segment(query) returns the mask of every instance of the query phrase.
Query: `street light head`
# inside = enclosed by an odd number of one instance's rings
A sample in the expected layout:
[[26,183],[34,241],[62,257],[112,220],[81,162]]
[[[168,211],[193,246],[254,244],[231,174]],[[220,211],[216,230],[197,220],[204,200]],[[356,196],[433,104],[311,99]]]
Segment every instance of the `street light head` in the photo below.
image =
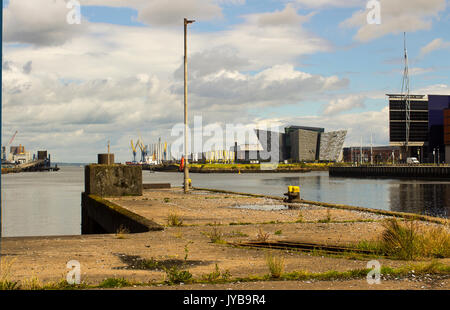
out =
[[185,18],[184,20],[185,24],[190,24],[195,22],[195,20],[189,20]]

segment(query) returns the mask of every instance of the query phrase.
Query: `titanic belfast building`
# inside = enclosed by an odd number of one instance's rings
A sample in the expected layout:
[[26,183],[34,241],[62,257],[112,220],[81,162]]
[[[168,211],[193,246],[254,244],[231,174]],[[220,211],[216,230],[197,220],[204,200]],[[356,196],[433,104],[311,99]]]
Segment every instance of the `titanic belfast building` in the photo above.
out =
[[[403,157],[417,157],[420,162],[431,163],[450,163],[450,95],[409,95],[410,107],[410,112],[408,148],[408,154],[403,154]],[[404,147],[406,144],[406,107],[404,95],[398,94],[388,94],[389,102],[389,125],[390,145]]]
[[338,161],[341,155],[344,142],[347,134],[347,130],[334,131],[326,133],[324,128],[300,126],[289,126],[285,128],[285,132],[274,132],[255,129],[256,135],[262,147],[262,151],[258,151],[258,158],[262,160],[271,156],[268,154],[275,152],[279,161],[289,160],[293,162],[313,162],[318,161],[333,162]]

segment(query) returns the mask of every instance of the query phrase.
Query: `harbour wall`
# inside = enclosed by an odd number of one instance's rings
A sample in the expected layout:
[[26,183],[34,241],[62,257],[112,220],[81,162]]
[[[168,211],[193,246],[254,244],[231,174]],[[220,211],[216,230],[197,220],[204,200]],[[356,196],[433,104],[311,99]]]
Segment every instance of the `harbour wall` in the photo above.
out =
[[82,197],[82,234],[96,234],[115,233],[120,230],[125,229],[130,233],[139,233],[153,231],[163,230],[163,227],[156,223],[132,212],[124,208],[102,198],[96,195],[89,195],[83,192]]
[[393,178],[422,179],[445,180],[450,180],[450,166],[368,166],[348,167],[339,167],[329,167],[329,175],[335,177],[376,178]]
[[162,226],[130,211],[103,198],[106,197],[135,196],[142,196],[143,187],[142,180],[142,168],[139,166],[115,165],[96,165],[92,164],[85,167],[85,191],[82,195],[82,234],[92,234],[115,233],[120,230],[124,229],[130,233],[138,233],[159,230],[163,230]]

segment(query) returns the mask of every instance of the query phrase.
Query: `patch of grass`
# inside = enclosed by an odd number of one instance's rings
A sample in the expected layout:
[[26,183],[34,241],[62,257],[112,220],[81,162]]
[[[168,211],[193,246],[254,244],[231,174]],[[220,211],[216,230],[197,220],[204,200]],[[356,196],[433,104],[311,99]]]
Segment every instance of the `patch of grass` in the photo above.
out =
[[422,254],[426,257],[442,258],[446,258],[450,257],[450,234],[445,229],[441,227],[441,228],[437,227],[430,229],[423,232],[421,237],[422,241],[421,250],[422,248]]
[[277,235],[282,235],[282,230],[277,230],[277,232],[276,230],[274,234]]
[[69,284],[66,279],[61,279],[60,281],[56,282],[52,282],[44,284],[43,287],[44,290],[68,290],[83,289],[90,288],[88,287],[90,286],[85,283],[75,284]]
[[280,278],[284,271],[284,261],[283,257],[279,256],[275,256],[270,252],[269,251],[266,255],[266,262],[270,272],[271,278]]
[[129,229],[123,225],[120,225],[120,226],[116,232],[116,238],[119,239],[125,239],[126,237],[126,235],[130,233]]
[[14,263],[14,259],[9,261],[7,258],[1,258],[0,263],[0,290],[15,290],[20,288],[20,284],[16,281],[12,281],[10,278],[11,272],[11,268]]
[[416,223],[412,221],[408,221],[403,224],[399,223],[399,221],[395,219],[390,219],[382,223],[385,230],[384,230],[381,237],[381,247],[383,252],[387,255],[399,258],[399,259],[410,260],[416,259],[420,255],[418,227]]
[[25,290],[41,290],[43,289],[43,285],[37,277],[34,276],[30,278],[25,280],[21,283],[21,288]]
[[167,221],[167,225],[171,227],[178,227],[183,226],[183,221],[176,213],[172,212],[171,211],[168,215]]
[[210,283],[217,283],[224,282],[228,281],[231,277],[230,271],[226,270],[223,272],[221,272],[217,264],[215,264],[215,270],[212,272],[208,274],[202,276],[202,281]]
[[170,198],[165,198],[163,199],[164,203],[169,203],[170,202]]
[[16,281],[7,280],[4,280],[0,281],[0,290],[18,290],[21,288],[18,282]]
[[216,226],[212,226],[212,229],[207,233],[206,234],[210,239],[212,243],[225,243],[225,241],[223,239],[223,234],[221,230]]
[[259,228],[258,234],[257,234],[256,238],[258,242],[267,242],[270,236],[269,233],[265,233],[262,229],[263,228]]
[[99,288],[115,288],[128,287],[134,285],[126,279],[124,278],[107,278],[98,285]]
[[379,240],[373,241],[362,241],[357,244],[357,248],[365,250],[370,250],[377,254],[380,254],[403,260],[415,260],[421,258],[446,258],[450,257],[450,235],[445,227],[436,227],[430,228],[420,227],[416,222],[405,220],[400,222],[396,219],[388,219],[383,222],[384,229]]

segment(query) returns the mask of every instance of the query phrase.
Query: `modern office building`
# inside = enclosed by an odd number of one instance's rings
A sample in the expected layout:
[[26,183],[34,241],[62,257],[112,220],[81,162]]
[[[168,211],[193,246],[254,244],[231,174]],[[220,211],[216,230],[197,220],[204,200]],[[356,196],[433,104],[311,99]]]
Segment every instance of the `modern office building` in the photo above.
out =
[[389,123],[390,145],[404,148],[400,155],[400,160],[404,160],[408,157],[416,157],[422,162],[441,162],[445,160],[445,154],[446,145],[444,142],[444,116],[445,110],[450,108],[450,95],[409,95],[410,107],[410,126],[408,144],[408,154],[405,153],[406,139],[406,132],[407,117],[405,100],[403,95],[399,94],[388,94],[389,100]]
[[330,132],[325,132],[324,128],[297,126],[287,126],[284,133],[259,130],[255,130],[258,139],[261,144],[263,150],[259,152],[259,157],[261,161],[270,160],[271,156],[277,156],[279,161],[289,160],[295,162],[331,161],[338,161],[341,154],[347,132],[346,130]]

